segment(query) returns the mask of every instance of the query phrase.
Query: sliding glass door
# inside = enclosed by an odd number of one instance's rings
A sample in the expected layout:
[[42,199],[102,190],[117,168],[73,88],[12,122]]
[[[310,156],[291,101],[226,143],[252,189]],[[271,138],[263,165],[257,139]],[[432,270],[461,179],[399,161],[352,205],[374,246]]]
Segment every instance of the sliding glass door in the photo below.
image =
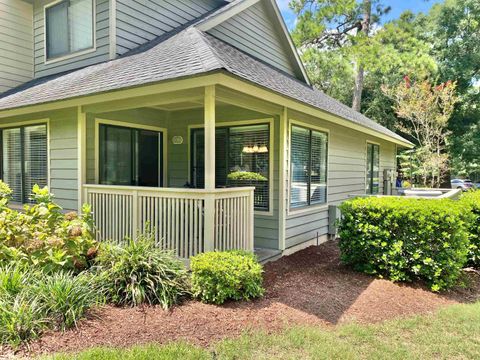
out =
[[163,166],[162,162],[163,156],[163,136],[162,132],[125,127],[102,124],[100,125],[99,148],[99,180],[100,184],[113,185],[127,185],[153,187],[159,187],[163,186]]
[[47,186],[48,182],[48,165],[47,142],[47,124],[36,125],[10,128],[1,130],[1,140],[2,144],[1,151],[1,168],[2,180],[10,186],[13,191],[12,198],[13,202],[24,203],[29,202],[29,196],[34,185],[37,184],[41,187]]

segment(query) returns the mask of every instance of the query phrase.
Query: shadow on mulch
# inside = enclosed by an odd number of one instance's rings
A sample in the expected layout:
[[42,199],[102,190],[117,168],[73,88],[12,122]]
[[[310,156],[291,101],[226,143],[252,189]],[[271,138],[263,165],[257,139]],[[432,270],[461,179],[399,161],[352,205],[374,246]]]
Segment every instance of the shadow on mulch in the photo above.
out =
[[45,334],[40,340],[30,344],[31,352],[39,353],[77,351],[96,346],[128,347],[136,344],[155,343],[165,343],[178,340],[184,340],[202,346],[207,346],[226,337],[234,337],[253,329],[261,329],[271,332],[282,330],[285,326],[298,325],[328,326],[348,322],[373,323],[397,317],[433,312],[440,307],[457,303],[472,302],[480,299],[480,276],[471,276],[471,286],[468,290],[460,288],[443,294],[432,293],[422,285],[397,284],[355,272],[340,263],[337,242],[329,242],[318,246],[314,246],[274,262],[265,265],[265,282],[266,294],[264,298],[251,302],[229,303],[222,306],[206,305],[192,300],[167,312],[157,307],[139,309],[107,307],[97,310],[94,315],[81,322],[79,328],[64,333],[52,332]]

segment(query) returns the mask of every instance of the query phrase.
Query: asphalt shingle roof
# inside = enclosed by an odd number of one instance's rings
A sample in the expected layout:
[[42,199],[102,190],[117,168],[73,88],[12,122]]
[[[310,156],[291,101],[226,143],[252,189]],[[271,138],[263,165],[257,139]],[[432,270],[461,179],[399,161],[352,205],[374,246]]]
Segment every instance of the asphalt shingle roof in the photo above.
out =
[[65,74],[45,79],[37,79],[18,88],[0,95],[0,111],[15,108],[56,101],[154,83],[161,81],[187,77],[222,70],[248,81],[293,99],[339,116],[354,123],[392,137],[403,142],[409,142],[400,136],[321,92],[298,80],[260,61],[191,25],[183,29],[168,34],[155,40],[154,45],[121,58],[91,66]]

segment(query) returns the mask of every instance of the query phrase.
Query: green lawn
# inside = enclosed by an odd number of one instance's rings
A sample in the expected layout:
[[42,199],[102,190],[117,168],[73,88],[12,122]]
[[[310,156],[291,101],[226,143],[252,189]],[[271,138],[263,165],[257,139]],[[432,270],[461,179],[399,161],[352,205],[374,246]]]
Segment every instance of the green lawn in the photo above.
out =
[[136,347],[128,350],[108,349],[94,349],[75,355],[54,356],[53,359],[75,359],[84,360],[117,359],[121,360],[142,359],[279,359],[480,359],[480,303],[468,305],[459,305],[444,309],[431,316],[420,316],[408,319],[390,321],[382,324],[366,326],[356,325],[344,325],[331,330],[310,327],[294,328],[280,334],[268,335],[260,333],[246,334],[238,339],[224,341],[215,345],[211,350],[205,350],[181,343],[164,346],[150,346]]

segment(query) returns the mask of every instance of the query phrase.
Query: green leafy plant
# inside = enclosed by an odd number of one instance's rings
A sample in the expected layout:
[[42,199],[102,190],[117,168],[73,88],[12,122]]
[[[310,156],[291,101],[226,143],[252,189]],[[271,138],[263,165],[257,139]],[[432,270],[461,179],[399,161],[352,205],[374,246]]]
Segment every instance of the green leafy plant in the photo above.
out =
[[447,199],[443,200],[411,199],[405,198],[358,198],[344,202],[340,207],[342,214],[339,230],[341,257],[344,263],[352,265],[357,270],[388,278],[394,281],[410,281],[415,278],[424,279],[435,292],[455,285],[462,269],[466,262],[469,249],[469,235],[466,227],[472,220],[471,210],[460,202]]
[[260,173],[243,171],[237,171],[230,173],[227,175],[227,179],[233,181],[267,181],[268,179]]
[[237,300],[248,300],[264,295],[264,290],[262,284],[262,279],[263,268],[258,262],[254,254],[240,251],[229,251],[225,252],[212,252],[199,254],[191,258],[192,282],[192,291],[194,296],[207,303],[222,304],[228,299]]
[[142,304],[159,304],[166,309],[177,303],[189,293],[189,288],[187,272],[185,267],[181,261],[175,258],[172,252],[162,250],[155,246],[154,234],[147,230],[146,232],[137,236],[136,240],[128,239],[125,246],[107,245],[100,247],[97,261],[101,276],[104,280],[103,284],[108,300],[113,303],[119,305],[138,306]]
[[9,194],[8,187],[5,183],[0,183],[0,263],[9,263],[13,261],[33,265],[48,273],[54,272],[58,270],[68,270],[79,272],[89,267],[96,253],[97,244],[93,236],[93,223],[90,206],[85,205],[80,216],[73,212],[64,214],[60,206],[54,203],[52,194],[45,188],[40,188],[37,184],[33,187],[31,197],[33,205],[25,205],[24,211],[16,211],[8,207],[8,196],[2,197],[1,194]]
[[78,321],[85,315],[86,311],[92,307],[103,303],[104,296],[99,288],[97,280],[95,276],[89,273],[83,273],[76,275],[70,272],[58,272],[45,277],[30,288],[31,295],[38,303],[42,304],[43,310],[47,318],[50,325],[57,329],[64,330],[76,326]]
[[470,243],[469,248],[468,259],[469,265],[477,267],[480,266],[480,189],[475,191],[470,191],[462,195],[461,200],[464,206],[468,207],[472,213],[472,217],[471,221],[467,224],[468,230],[470,234]]
[[44,316],[42,305],[26,291],[22,291],[13,296],[0,295],[0,343],[7,343],[13,346],[17,346],[22,342],[33,339],[39,336],[41,332],[46,326],[47,320]]
[[38,279],[36,272],[31,269],[26,268],[24,265],[14,262],[0,267],[0,296],[9,296],[13,297],[20,293],[25,287],[34,282]]

